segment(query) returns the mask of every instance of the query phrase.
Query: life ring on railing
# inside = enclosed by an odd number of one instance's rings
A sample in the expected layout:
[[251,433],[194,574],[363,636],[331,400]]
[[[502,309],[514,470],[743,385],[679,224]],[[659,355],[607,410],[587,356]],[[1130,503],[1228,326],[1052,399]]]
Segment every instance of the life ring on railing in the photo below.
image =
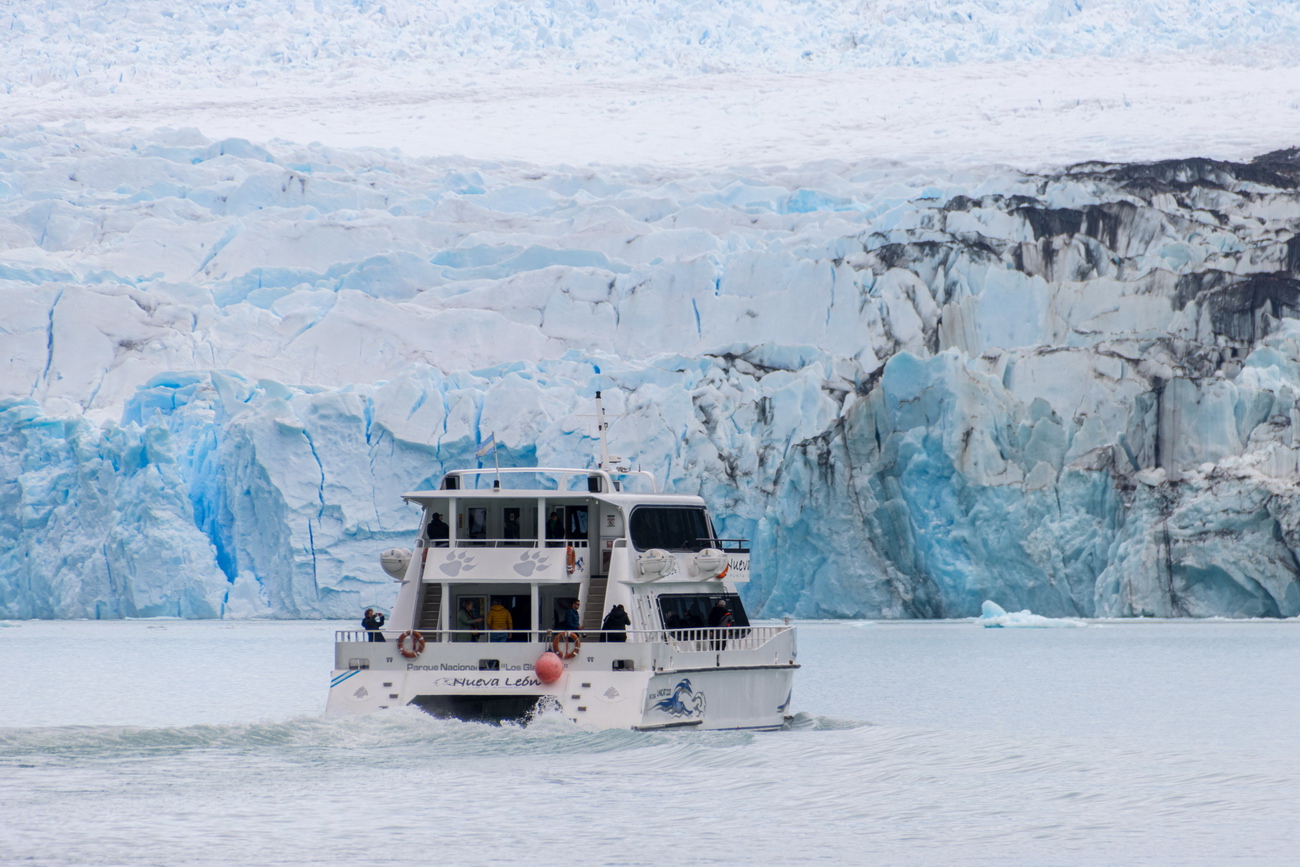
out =
[[[580,636],[576,633],[569,631],[555,634],[552,639],[551,646],[553,651],[564,660],[571,660],[577,656],[582,643]],[[566,648],[561,651],[561,647]]]
[[718,574],[714,576],[714,580],[721,580],[725,578],[729,571],[729,563],[723,567],[723,569]]
[[576,554],[574,546],[570,545],[567,547],[566,560],[567,574],[574,574],[576,567]]
[[[397,640],[397,648],[403,657],[410,659],[416,658],[422,653],[425,648],[426,643],[424,638],[419,631],[409,630],[402,633]],[[409,637],[411,646],[409,651],[405,643]]]

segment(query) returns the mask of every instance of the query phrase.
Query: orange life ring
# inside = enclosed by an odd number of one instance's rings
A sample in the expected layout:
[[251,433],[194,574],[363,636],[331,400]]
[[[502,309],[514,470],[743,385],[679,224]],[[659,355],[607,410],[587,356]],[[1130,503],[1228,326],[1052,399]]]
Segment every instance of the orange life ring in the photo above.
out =
[[568,574],[573,574],[576,568],[576,553],[574,547],[570,545],[567,549],[566,560],[566,565]]
[[[397,647],[402,656],[409,659],[416,658],[424,651],[426,642],[420,631],[409,630],[402,633],[397,640]],[[406,645],[407,638],[411,639],[411,647],[408,651]]]
[[[577,656],[582,643],[579,634],[569,631],[554,634],[551,644],[552,650],[564,660],[571,660]],[[560,650],[563,644],[565,650]]]
[[725,578],[729,571],[729,563],[724,566],[720,573],[713,577],[717,580],[721,580]]

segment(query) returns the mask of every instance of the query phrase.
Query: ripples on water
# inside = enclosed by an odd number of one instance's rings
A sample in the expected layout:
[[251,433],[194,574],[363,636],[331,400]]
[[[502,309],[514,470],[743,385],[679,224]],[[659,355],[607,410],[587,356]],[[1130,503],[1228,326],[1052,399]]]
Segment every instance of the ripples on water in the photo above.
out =
[[[843,862],[915,864],[1289,863],[1297,841],[1300,776],[1296,734],[1298,624],[1159,625],[998,636],[969,624],[884,625],[869,629],[817,624],[804,627],[795,717],[777,733],[590,731],[548,714],[525,726],[491,726],[436,720],[412,709],[344,720],[276,712],[323,701],[328,672],[313,654],[330,643],[331,624],[168,625],[172,644],[138,624],[25,624],[0,635],[0,670],[28,662],[16,639],[118,646],[100,659],[97,677],[47,678],[43,694],[19,681],[26,709],[0,708],[0,861],[38,863],[204,864],[217,863],[770,863]],[[262,695],[247,684],[233,720],[213,684],[242,683],[267,642],[288,670],[311,669],[307,682]],[[208,679],[162,678],[191,692],[178,705],[133,688],[121,664],[142,644],[153,669],[209,670]],[[77,721],[138,718],[150,724],[13,724],[51,714]],[[171,709],[174,724],[156,724],[159,703]]]

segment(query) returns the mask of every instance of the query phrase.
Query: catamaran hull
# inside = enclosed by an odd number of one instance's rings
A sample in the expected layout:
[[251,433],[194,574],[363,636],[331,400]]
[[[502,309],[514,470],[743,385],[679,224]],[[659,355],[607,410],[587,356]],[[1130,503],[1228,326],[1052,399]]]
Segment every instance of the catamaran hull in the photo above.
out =
[[793,632],[779,634],[759,652],[752,650],[718,651],[708,647],[682,651],[663,644],[591,644],[581,650],[554,683],[544,684],[532,670],[532,660],[545,648],[527,644],[441,644],[440,661],[404,660],[391,643],[355,643],[338,654],[350,664],[333,672],[326,713],[333,715],[359,714],[412,705],[438,716],[495,723],[526,718],[537,710],[556,712],[579,724],[596,728],[665,729],[773,729],[781,727],[789,710],[795,670]]
[[527,719],[538,711],[553,711],[577,723],[597,728],[666,729],[774,729],[782,727],[790,705],[795,665],[742,669],[696,669],[654,673],[569,671],[553,684],[542,684],[531,672],[436,672],[334,671],[327,709],[329,715],[363,714],[412,704],[436,716],[495,723]]

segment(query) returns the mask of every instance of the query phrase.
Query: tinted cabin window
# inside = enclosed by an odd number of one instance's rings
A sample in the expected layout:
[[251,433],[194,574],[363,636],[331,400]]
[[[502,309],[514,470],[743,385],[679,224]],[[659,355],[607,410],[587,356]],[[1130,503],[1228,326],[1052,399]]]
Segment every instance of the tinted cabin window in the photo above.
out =
[[699,507],[671,507],[643,506],[635,509],[631,515],[629,526],[632,543],[637,550],[643,551],[655,548],[660,548],[676,552],[696,552],[712,545],[711,534],[705,510]]
[[663,623],[666,629],[695,629],[707,627],[709,614],[718,599],[724,600],[733,618],[733,625],[737,627],[749,627],[749,621],[739,596],[735,594],[675,594],[673,595],[661,595],[658,599]]

